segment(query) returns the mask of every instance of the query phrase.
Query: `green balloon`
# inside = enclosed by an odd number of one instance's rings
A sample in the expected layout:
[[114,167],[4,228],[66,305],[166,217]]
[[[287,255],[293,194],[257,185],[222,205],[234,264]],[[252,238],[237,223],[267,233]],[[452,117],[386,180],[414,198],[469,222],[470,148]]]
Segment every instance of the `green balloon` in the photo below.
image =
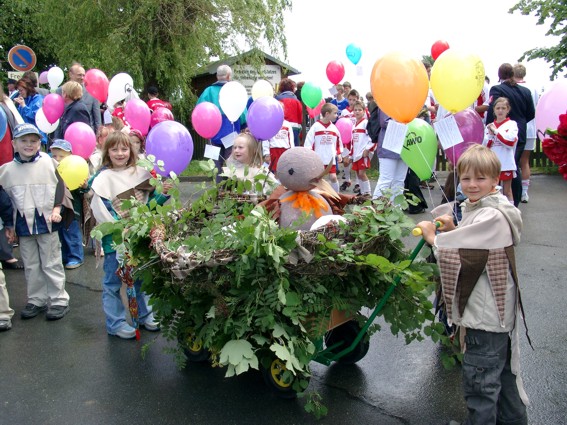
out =
[[306,82],[301,89],[301,99],[308,107],[313,108],[317,107],[322,99],[322,91],[320,87],[310,82]]
[[437,153],[438,148],[436,135],[432,126],[422,119],[416,118],[407,125],[407,130],[401,154],[402,159],[416,174],[422,180],[426,180],[430,178],[432,174],[432,169]]

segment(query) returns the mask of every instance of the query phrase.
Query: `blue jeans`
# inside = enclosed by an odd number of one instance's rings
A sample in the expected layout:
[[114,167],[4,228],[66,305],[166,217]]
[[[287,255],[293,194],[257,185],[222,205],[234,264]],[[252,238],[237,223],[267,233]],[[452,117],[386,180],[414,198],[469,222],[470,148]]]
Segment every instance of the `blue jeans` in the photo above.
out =
[[84,251],[82,241],[82,233],[77,220],[74,219],[67,230],[63,225],[58,229],[62,250],[62,259],[64,266],[71,262],[83,263],[84,259]]
[[[120,290],[122,283],[116,272],[119,265],[116,256],[116,252],[105,254],[103,268],[104,272],[102,301],[106,319],[106,328],[108,333],[113,335],[126,326],[126,310],[122,302],[120,295]],[[147,305],[144,295],[141,290],[141,281],[135,280],[134,284],[138,306],[138,320],[141,325],[149,318],[151,318],[151,307]]]

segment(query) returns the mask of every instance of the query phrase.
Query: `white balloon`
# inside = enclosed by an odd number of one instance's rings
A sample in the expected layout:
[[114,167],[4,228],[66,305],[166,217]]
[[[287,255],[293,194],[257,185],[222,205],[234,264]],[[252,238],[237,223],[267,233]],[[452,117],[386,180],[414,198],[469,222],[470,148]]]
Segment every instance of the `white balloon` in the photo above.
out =
[[58,119],[55,123],[51,124],[47,119],[43,111],[43,108],[39,108],[37,112],[35,118],[35,122],[37,127],[42,131],[47,134],[49,134],[55,131],[59,124],[60,120]]
[[49,85],[51,89],[51,90],[55,90],[62,83],[64,79],[64,74],[62,69],[56,66],[51,68],[50,68],[47,74],[47,77]]
[[113,109],[115,104],[120,101],[124,100],[134,90],[132,77],[126,73],[119,73],[112,78],[109,83],[108,93],[107,104],[110,109]]
[[257,80],[254,84],[251,90],[253,101],[261,97],[267,96],[268,97],[273,97],[274,93],[274,90],[272,86],[268,81],[264,80]]
[[225,84],[224,84],[219,93],[219,104],[220,104],[222,113],[224,113],[231,122],[236,122],[245,110],[248,99],[247,91],[241,83],[235,81],[231,81]]

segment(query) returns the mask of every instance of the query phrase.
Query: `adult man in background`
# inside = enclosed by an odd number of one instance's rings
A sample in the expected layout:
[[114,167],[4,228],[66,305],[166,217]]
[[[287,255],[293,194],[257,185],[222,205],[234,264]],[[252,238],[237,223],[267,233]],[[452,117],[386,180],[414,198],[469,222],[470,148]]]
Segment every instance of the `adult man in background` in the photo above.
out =
[[[96,135],[96,133],[101,123],[100,102],[87,91],[84,84],[85,70],[81,64],[74,62],[68,72],[69,80],[79,83],[83,89],[82,101],[85,105],[89,113],[90,121],[90,125]],[[61,88],[58,88],[56,93],[61,94]]]
[[520,159],[526,146],[527,123],[535,118],[535,109],[530,90],[518,84],[514,78],[514,71],[512,65],[508,63],[504,63],[499,67],[498,76],[501,84],[493,85],[490,91],[489,107],[487,111],[486,120],[487,125],[494,121],[494,113],[493,109],[494,103],[498,98],[503,97],[508,99],[511,109],[509,116],[511,120],[516,121],[518,128],[518,140],[515,151],[516,175],[512,181],[512,190],[515,207],[519,205],[522,193],[522,175],[520,167]]
[[[531,176],[530,163],[530,158],[531,152],[535,150],[535,145],[537,134],[535,119],[533,119],[527,123],[526,144],[523,152],[520,158],[520,165],[522,176],[522,188],[521,203],[527,203],[529,200],[528,190]],[[517,83],[527,88],[530,90],[535,109],[537,105],[539,98],[538,92],[534,87],[530,87],[525,81],[526,69],[524,65],[520,63],[513,66],[514,74],[514,78]]]
[[[220,129],[216,135],[211,140],[212,145],[220,148],[220,153],[218,158],[214,162],[219,174],[226,159],[231,155],[234,138],[240,133],[241,129],[245,125],[246,109],[242,114],[240,118],[233,123],[228,118],[223,112],[219,102],[219,94],[223,86],[231,80],[232,74],[232,69],[227,65],[221,65],[217,68],[216,75],[217,81],[205,89],[198,99],[197,104],[207,101],[216,105],[220,110],[222,118],[222,124]],[[221,179],[217,173],[217,182],[220,182]]]

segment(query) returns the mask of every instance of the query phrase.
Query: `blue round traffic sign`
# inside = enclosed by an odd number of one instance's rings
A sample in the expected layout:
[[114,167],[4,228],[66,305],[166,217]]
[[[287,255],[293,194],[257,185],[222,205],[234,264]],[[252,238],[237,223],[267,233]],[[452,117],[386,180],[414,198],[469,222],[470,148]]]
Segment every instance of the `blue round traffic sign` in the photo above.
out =
[[8,56],[8,60],[10,64],[15,70],[23,72],[28,71],[33,69],[36,64],[37,59],[35,54],[32,49],[24,45],[17,45],[10,49]]

